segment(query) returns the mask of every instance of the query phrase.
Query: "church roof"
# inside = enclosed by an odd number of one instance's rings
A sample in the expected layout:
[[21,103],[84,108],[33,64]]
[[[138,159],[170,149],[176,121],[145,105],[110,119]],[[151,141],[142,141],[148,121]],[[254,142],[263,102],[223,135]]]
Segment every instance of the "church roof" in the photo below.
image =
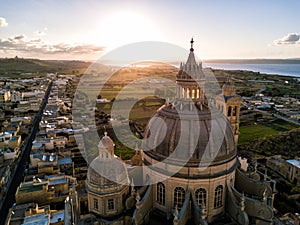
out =
[[[173,104],[162,106],[151,119],[146,128],[143,150],[145,154],[156,160],[160,161],[168,159],[171,164],[181,165],[183,161],[188,162],[184,165],[187,167],[198,167],[200,163],[214,165],[226,162],[236,157],[236,149],[233,132],[230,123],[223,113],[215,109],[211,109],[203,102],[200,108],[198,98],[189,96],[191,91],[187,93],[181,93],[176,95],[183,99]],[[177,77],[177,83],[183,90],[193,88],[193,85],[198,85],[198,79],[204,78],[204,74],[201,63],[197,64],[194,53],[193,42],[192,38],[190,52],[186,64],[181,64]],[[204,93],[204,90],[200,90],[200,93]],[[201,89],[203,86],[197,86]]]
[[106,150],[113,148],[114,148],[114,144],[112,140],[107,134],[107,132],[105,132],[103,137],[99,143],[98,146],[99,149],[104,149],[102,150],[108,149]]
[[127,170],[125,164],[119,159],[114,157],[114,144],[111,138],[107,135],[106,131],[103,136],[98,145],[99,152],[99,156],[94,159],[90,164],[88,170],[88,178],[89,182],[95,185],[102,186],[106,186],[120,184],[124,185],[129,183]]
[[[218,110],[197,110],[197,112],[184,111],[179,114],[176,109],[170,106],[163,107],[153,116],[148,125],[145,132],[144,149],[151,149],[144,152],[144,153],[159,161],[172,158],[172,163],[180,162],[186,159],[186,156],[190,154],[190,158],[187,162],[186,166],[191,167],[198,167],[200,162],[204,163],[219,164],[228,161],[236,156],[236,147],[234,141],[234,137],[230,123],[224,115]],[[215,143],[220,143],[219,146]]]
[[93,160],[91,164],[89,165],[88,174],[88,178],[89,182],[100,187],[103,186],[116,185],[120,184],[121,185],[128,185],[129,183],[128,175],[126,167],[124,163],[118,159],[114,158],[108,158],[102,159],[104,158],[97,157],[97,158]]

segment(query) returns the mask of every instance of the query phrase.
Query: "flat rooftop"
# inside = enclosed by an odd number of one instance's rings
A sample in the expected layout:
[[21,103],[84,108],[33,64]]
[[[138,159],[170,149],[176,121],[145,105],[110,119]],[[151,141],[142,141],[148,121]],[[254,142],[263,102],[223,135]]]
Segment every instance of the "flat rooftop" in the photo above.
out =
[[51,223],[56,223],[60,221],[64,221],[64,210],[60,210],[62,211],[59,211],[52,213],[51,218]]
[[55,179],[51,180],[53,179],[49,180],[49,185],[56,185],[60,184],[67,183],[67,179],[65,177],[63,178]]
[[31,216],[25,217],[24,221],[22,225],[48,225],[50,221],[50,215],[47,215],[43,213],[41,214],[36,214]]
[[26,184],[20,185],[22,186],[18,189],[18,193],[22,193],[33,192],[42,190],[44,185],[46,184],[44,183],[29,183],[31,184]]
[[61,165],[72,164],[72,160],[71,157],[63,157],[65,158],[61,158],[58,160],[58,164]]
[[287,160],[285,161],[293,165],[298,168],[300,168],[300,160],[292,159],[291,160]]

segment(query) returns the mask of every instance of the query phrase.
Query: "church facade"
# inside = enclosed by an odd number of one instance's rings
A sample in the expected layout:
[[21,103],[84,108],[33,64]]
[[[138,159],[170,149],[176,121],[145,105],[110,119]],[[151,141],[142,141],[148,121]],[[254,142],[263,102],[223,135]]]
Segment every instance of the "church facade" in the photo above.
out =
[[[259,172],[254,168],[245,170],[237,156],[237,145],[239,130],[239,114],[241,99],[237,94],[232,80],[228,79],[222,88],[222,92],[213,99],[207,99],[205,92],[206,75],[201,63],[196,63],[192,39],[191,47],[187,62],[181,64],[176,78],[177,86],[175,100],[171,102],[167,101],[155,114],[147,125],[141,149],[137,149],[133,160],[137,166],[144,165],[147,169],[138,170],[146,185],[134,187],[134,180],[130,175],[136,172],[133,166],[129,168],[116,162],[114,155],[114,143],[106,133],[98,145],[99,155],[92,163],[89,168],[86,184],[89,210],[98,224],[173,224],[177,225],[192,224],[238,224],[242,225],[253,224],[273,224],[274,211],[273,206],[275,191],[275,182]],[[109,178],[113,174],[118,177]]]

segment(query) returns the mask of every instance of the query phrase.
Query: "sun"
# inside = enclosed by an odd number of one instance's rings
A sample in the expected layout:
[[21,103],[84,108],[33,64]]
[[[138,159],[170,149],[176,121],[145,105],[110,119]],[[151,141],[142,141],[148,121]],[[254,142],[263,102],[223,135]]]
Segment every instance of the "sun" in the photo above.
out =
[[155,25],[154,21],[148,18],[142,14],[132,11],[120,11],[111,13],[104,18],[99,22],[97,26],[97,30],[94,34],[97,39],[97,43],[104,45],[108,48],[115,48],[125,44],[142,41],[157,40],[162,37],[159,31],[159,28]]

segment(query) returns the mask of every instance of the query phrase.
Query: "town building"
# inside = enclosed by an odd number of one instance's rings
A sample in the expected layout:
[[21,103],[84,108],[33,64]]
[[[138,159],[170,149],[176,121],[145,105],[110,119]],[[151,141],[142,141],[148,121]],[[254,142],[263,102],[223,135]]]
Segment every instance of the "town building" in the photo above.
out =
[[284,159],[280,156],[274,156],[269,158],[268,159],[266,164],[271,170],[275,171],[281,175],[289,181],[295,184],[295,185],[299,185],[300,183],[300,160],[298,159],[292,159],[286,160]]
[[62,205],[68,196],[70,188],[76,185],[76,179],[72,177],[61,174],[55,175],[50,175],[39,178],[34,176],[32,180],[23,182],[18,188],[16,194],[16,202],[18,205],[33,202],[37,203],[41,205],[50,204],[58,204]]
[[19,148],[21,143],[21,136],[19,135],[13,135],[12,133],[8,132],[1,132],[0,135],[0,149],[9,149],[7,148],[14,150],[15,148]]
[[26,203],[28,204],[23,204],[14,206],[10,209],[9,218],[8,216],[6,224],[17,225],[30,225],[34,224],[47,225],[61,225],[65,224],[65,215],[66,217],[64,210],[52,210],[50,206],[50,205],[39,206],[38,204],[34,203]]

